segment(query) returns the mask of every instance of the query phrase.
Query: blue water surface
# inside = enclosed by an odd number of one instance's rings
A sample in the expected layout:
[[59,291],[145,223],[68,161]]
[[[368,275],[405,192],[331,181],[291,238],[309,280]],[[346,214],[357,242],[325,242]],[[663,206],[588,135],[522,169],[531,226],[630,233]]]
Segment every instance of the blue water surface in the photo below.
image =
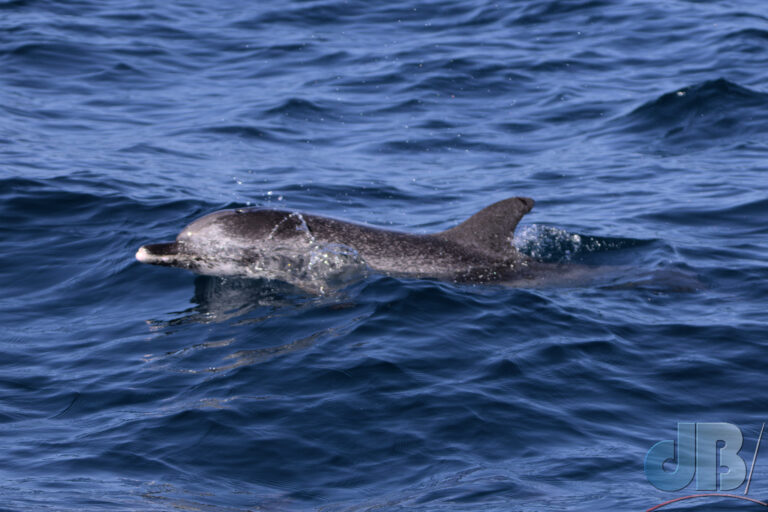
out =
[[[766,411],[768,335],[768,10],[763,0],[737,2],[557,0],[495,2],[488,0],[205,2],[0,0],[0,440],[0,507],[4,510],[317,510],[596,511],[641,510],[697,490],[659,491],[644,478],[643,457],[655,442],[676,438],[677,421],[731,422],[742,429],[748,467]],[[447,229],[495,201],[520,194],[538,202],[517,231],[517,246],[538,259],[621,269],[608,282],[514,289],[372,275],[325,296],[309,296],[277,282],[226,280],[137,263],[133,255],[141,244],[171,240],[187,222],[223,207],[254,205],[301,210],[420,234]],[[757,504],[712,499],[674,504],[677,510],[754,510]],[[768,499],[768,446],[755,465],[749,496]]]

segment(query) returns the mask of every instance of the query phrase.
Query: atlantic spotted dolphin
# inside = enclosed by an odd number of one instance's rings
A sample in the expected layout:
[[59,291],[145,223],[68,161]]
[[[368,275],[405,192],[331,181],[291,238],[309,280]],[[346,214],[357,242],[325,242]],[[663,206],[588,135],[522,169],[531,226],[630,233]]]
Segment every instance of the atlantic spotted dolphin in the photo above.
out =
[[523,197],[513,197],[490,205],[451,229],[433,234],[414,234],[383,229],[311,214],[280,210],[256,208],[244,208],[224,210],[209,214],[193,222],[183,229],[174,242],[144,245],[135,253],[138,261],[145,263],[183,268],[203,275],[253,277],[283,280],[301,286],[312,269],[327,267],[340,272],[363,265],[374,272],[394,276],[438,279],[459,282],[487,282],[529,279],[531,273],[542,264],[519,252],[513,245],[513,233],[520,219],[533,208],[534,200]]

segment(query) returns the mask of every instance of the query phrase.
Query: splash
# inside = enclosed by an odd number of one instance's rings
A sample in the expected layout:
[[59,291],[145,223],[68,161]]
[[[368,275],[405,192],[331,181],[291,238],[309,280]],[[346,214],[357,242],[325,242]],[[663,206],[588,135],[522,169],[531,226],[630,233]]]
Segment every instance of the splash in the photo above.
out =
[[571,261],[575,255],[583,250],[585,240],[580,234],[570,233],[562,229],[550,226],[531,225],[522,227],[515,233],[514,244],[517,249],[540,261],[555,262],[564,262]]
[[573,233],[557,227],[541,225],[529,225],[518,228],[514,240],[515,248],[539,261],[550,263],[566,263],[580,261],[591,256],[610,251],[618,251],[633,248],[653,242],[639,239],[595,236]]
[[[292,213],[286,220],[292,218],[300,220],[296,229],[304,234],[304,243],[292,243],[284,245],[272,245],[267,249],[259,250],[254,263],[248,269],[248,274],[252,277],[256,277],[287,282],[303,290],[318,294],[323,294],[362,279],[368,275],[368,265],[354,248],[342,244],[318,242],[310,231],[304,218],[300,213]],[[274,235],[281,226],[282,222],[274,228],[268,239],[274,241]]]

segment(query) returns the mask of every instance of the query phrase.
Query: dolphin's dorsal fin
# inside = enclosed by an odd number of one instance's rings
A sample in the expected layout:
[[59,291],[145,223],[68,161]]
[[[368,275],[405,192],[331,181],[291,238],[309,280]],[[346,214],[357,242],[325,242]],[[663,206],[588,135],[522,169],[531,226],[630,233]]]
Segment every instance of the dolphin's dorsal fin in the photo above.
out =
[[462,245],[472,247],[483,252],[499,256],[508,256],[515,252],[512,242],[514,231],[521,218],[533,208],[534,203],[533,199],[522,197],[514,197],[497,202],[483,209],[455,227],[436,235]]

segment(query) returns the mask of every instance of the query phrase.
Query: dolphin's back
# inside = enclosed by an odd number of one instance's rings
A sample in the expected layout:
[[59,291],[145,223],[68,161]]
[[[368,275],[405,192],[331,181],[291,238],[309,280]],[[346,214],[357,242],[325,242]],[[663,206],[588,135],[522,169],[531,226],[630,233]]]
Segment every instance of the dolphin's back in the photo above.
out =
[[452,241],[440,239],[434,235],[422,235],[399,232],[358,224],[344,222],[329,218],[305,215],[305,220],[313,237],[320,242],[345,245],[353,248],[373,270],[393,275],[416,275],[432,277],[445,277],[463,270],[474,264],[488,263],[487,258],[480,254],[474,254]]
[[302,215],[307,227],[315,238],[324,242],[345,244],[354,248],[372,269],[392,275],[444,278],[463,280],[492,280],[505,278],[528,259],[517,252],[512,244],[512,234],[521,217],[533,207],[533,200],[526,198],[512,198],[494,204],[480,211],[462,224],[441,233],[422,235],[387,230],[314,215]]

